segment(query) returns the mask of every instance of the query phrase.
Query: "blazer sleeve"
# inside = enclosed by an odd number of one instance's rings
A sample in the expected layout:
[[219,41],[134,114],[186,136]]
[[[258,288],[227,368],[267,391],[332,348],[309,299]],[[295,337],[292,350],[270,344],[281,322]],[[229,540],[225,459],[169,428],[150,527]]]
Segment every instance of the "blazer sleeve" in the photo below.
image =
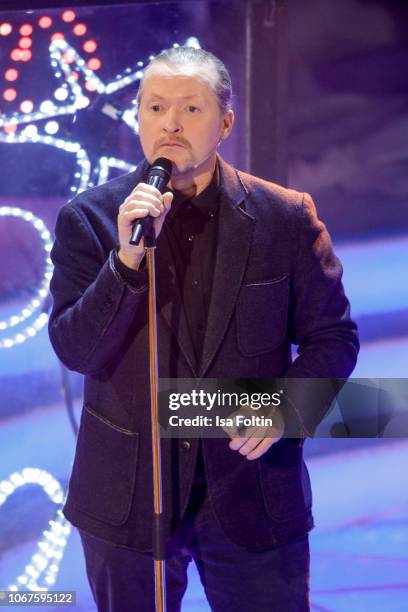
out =
[[51,253],[54,270],[50,285],[53,302],[53,306],[48,325],[50,339],[57,356],[70,369],[85,374],[98,372],[116,357],[125,339],[132,322],[142,307],[146,309],[148,281],[146,268],[133,272],[131,281],[120,273],[115,263],[115,251],[106,252],[91,224],[81,208],[71,203],[62,208],[58,217],[55,230],[56,237]]
[[359,346],[357,326],[350,316],[350,306],[342,284],[342,265],[333,250],[332,242],[324,224],[318,219],[313,201],[309,194],[304,194],[302,204],[298,209],[298,245],[293,274],[289,330],[291,343],[298,345],[298,356],[284,374],[287,381],[288,394],[285,409],[286,433],[293,438],[296,434],[311,436],[346,379],[351,373],[356,363]]

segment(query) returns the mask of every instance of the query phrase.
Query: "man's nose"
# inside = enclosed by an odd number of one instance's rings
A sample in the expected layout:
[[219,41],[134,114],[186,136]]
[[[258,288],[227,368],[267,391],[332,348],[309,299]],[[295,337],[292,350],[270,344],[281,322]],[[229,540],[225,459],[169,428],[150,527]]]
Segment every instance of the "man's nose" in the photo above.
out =
[[182,126],[178,116],[178,113],[174,110],[169,110],[166,114],[163,127],[164,131],[171,133],[176,133],[182,131]]

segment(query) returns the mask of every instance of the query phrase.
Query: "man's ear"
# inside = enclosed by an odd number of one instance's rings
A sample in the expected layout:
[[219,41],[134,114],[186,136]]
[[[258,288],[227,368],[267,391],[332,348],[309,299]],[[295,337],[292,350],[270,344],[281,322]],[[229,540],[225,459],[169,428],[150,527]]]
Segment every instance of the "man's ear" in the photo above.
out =
[[221,140],[225,140],[229,135],[232,129],[234,123],[235,117],[233,110],[230,109],[225,113],[223,121],[223,130],[221,138]]

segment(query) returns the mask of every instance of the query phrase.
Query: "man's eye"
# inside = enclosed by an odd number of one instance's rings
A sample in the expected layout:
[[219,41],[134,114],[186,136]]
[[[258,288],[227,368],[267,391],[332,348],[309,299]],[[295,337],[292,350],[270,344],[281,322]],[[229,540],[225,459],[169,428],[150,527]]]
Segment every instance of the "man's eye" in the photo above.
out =
[[151,110],[154,112],[159,112],[160,110],[160,106],[159,104],[155,104],[151,106]]
[[194,113],[199,111],[200,109],[198,107],[191,105],[190,104],[187,108],[189,113]]

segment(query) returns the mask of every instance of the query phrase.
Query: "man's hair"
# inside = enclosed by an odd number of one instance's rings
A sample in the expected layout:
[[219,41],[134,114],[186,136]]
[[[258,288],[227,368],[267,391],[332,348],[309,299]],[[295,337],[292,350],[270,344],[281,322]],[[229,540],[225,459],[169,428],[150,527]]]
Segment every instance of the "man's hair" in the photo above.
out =
[[143,84],[146,75],[151,67],[159,63],[163,63],[171,67],[181,67],[189,65],[197,65],[198,71],[201,67],[206,66],[214,71],[216,78],[215,82],[210,83],[217,97],[219,106],[222,113],[226,113],[232,107],[232,87],[230,74],[223,62],[212,53],[199,48],[184,46],[180,46],[164,50],[159,54],[153,58],[147,66],[141,79],[137,95],[137,107],[139,107]]

